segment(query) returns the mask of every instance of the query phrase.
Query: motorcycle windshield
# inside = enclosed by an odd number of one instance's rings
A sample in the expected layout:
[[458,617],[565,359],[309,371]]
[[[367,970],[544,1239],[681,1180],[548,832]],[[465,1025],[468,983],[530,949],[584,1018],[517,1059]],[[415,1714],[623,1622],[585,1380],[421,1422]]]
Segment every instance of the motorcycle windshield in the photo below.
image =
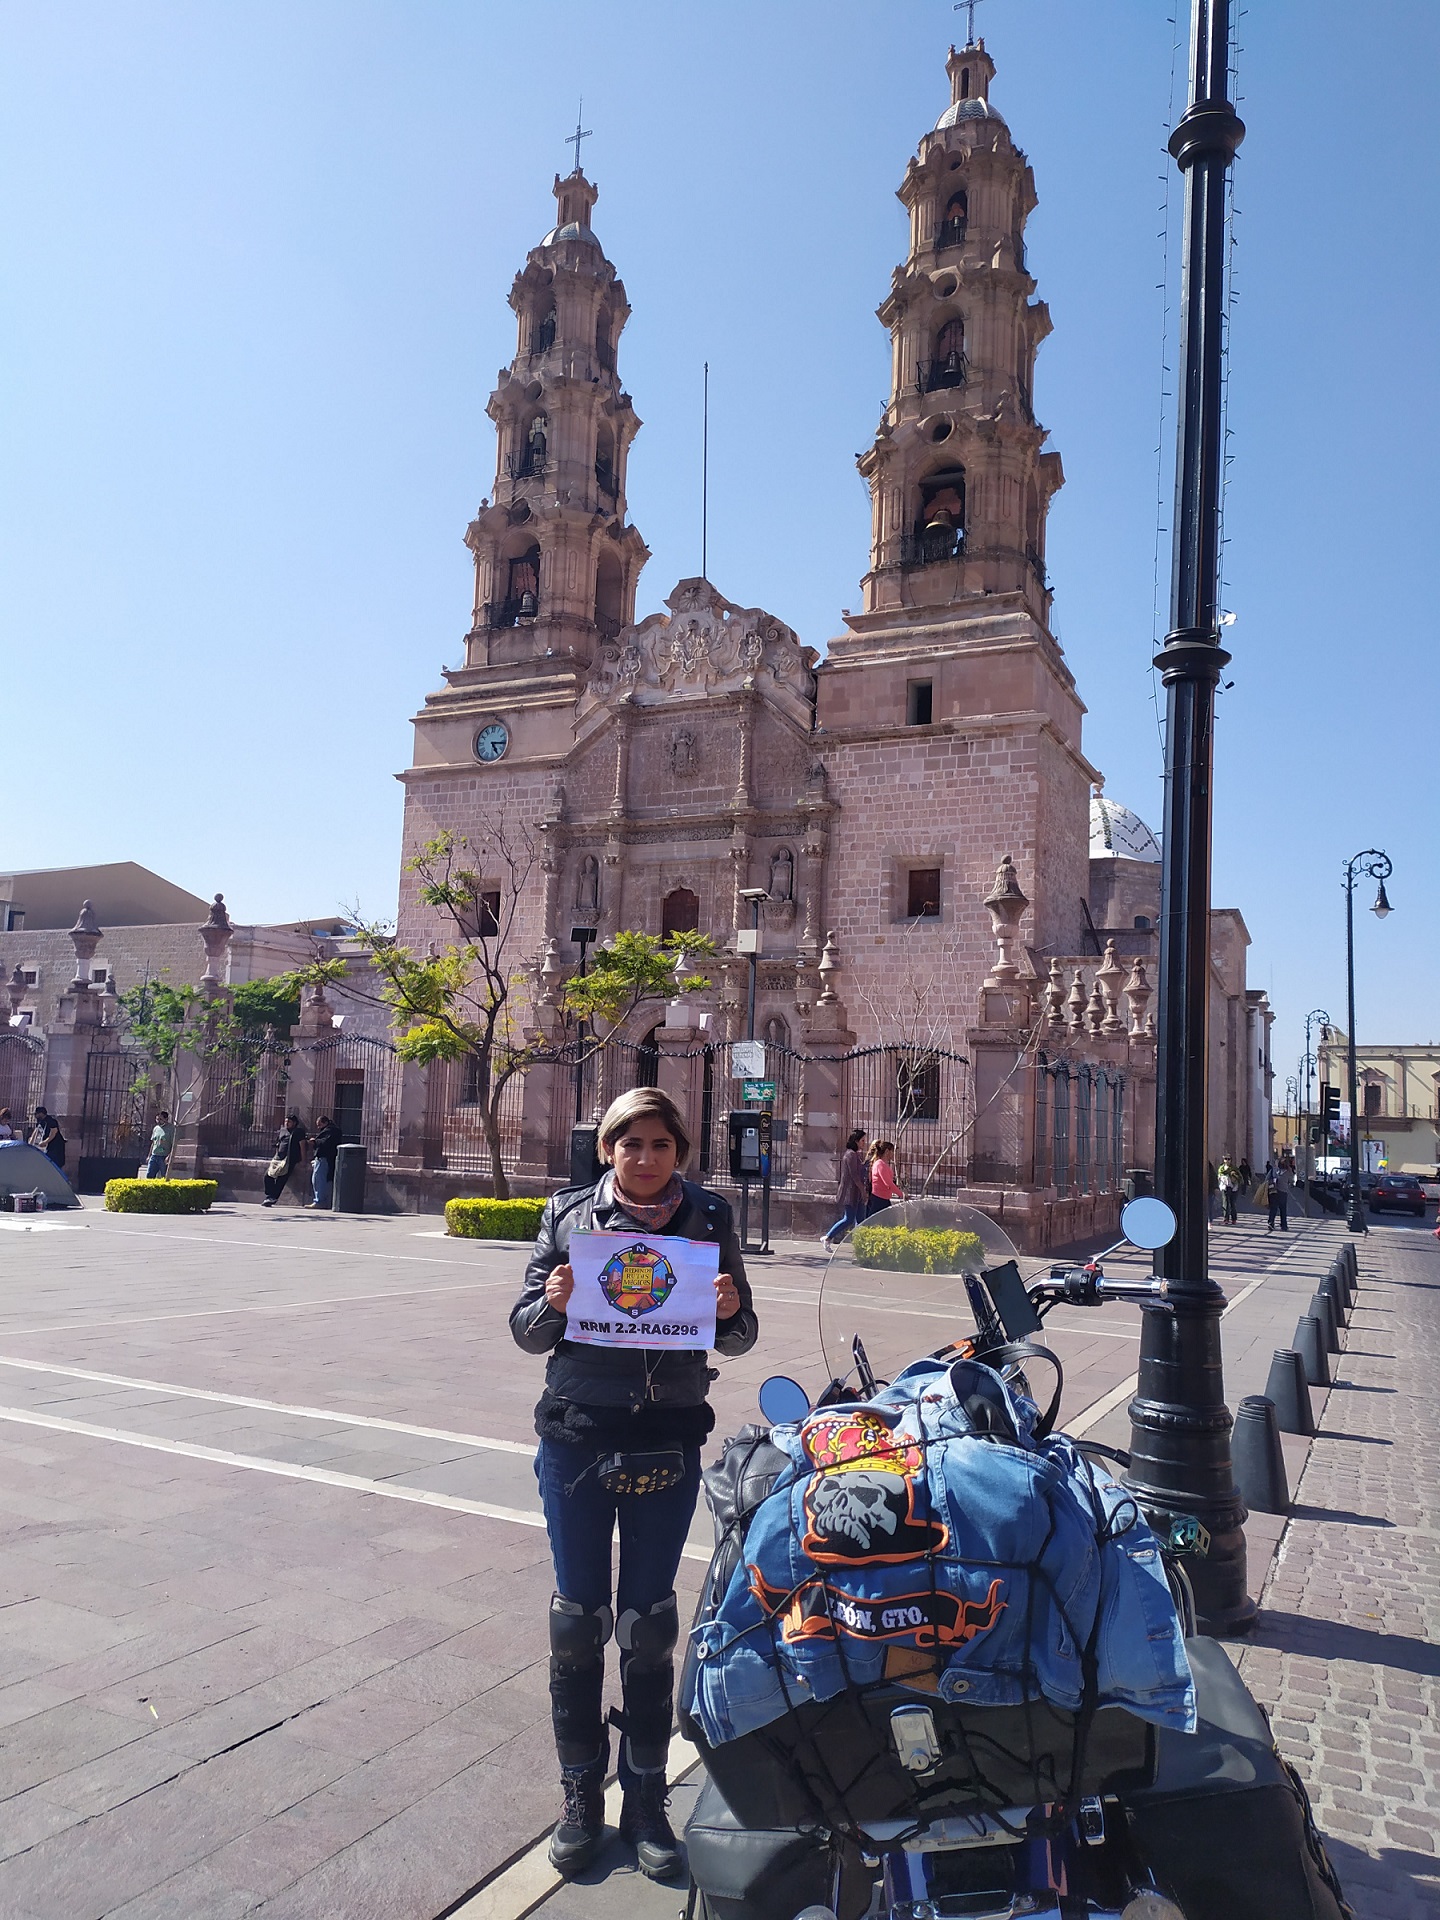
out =
[[853,1342],[859,1336],[871,1369],[879,1382],[890,1381],[915,1359],[971,1337],[976,1330],[963,1277],[1019,1257],[1009,1237],[988,1215],[958,1202],[921,1200],[892,1204],[857,1228],[832,1254],[822,1282],[819,1305],[820,1336],[826,1367],[834,1380],[854,1374]]

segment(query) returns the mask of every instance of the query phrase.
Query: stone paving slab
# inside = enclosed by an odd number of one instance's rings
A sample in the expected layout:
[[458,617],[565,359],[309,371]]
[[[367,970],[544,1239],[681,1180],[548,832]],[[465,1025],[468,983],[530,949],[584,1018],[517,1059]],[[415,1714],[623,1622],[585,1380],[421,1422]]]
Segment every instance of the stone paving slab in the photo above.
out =
[[1436,1429],[1434,1381],[1440,1377],[1440,1249],[1431,1233],[1390,1226],[1373,1229],[1359,1248],[1361,1293],[1265,1595],[1260,1627],[1239,1658],[1240,1671],[1271,1715],[1279,1745],[1304,1776],[1334,1863],[1359,1920],[1417,1920],[1440,1913],[1440,1444]]
[[[0,1817],[0,1913],[9,1916],[322,1915],[430,1920],[529,1845],[554,1816],[543,1625],[552,1576],[543,1531],[443,1505],[471,1494],[517,1510],[537,1506],[528,1455],[354,1424],[373,1418],[528,1447],[541,1364],[516,1354],[506,1324],[526,1249],[442,1240],[413,1222],[228,1207],[202,1220],[130,1220],[87,1211],[82,1231],[8,1238],[0,1252],[0,1781],[13,1789]],[[824,1255],[795,1243],[753,1274],[765,1333],[754,1354],[721,1365],[715,1396],[721,1434],[753,1416],[758,1381],[777,1369],[823,1385],[814,1327]],[[1138,1315],[1120,1307],[1089,1317],[1066,1311],[1050,1324],[1075,1411],[1125,1390],[1138,1358]],[[1312,1262],[1268,1243],[1251,1221],[1223,1248],[1232,1295],[1263,1279],[1226,1322],[1226,1344],[1259,1354],[1274,1328],[1259,1329],[1272,1288],[1290,1319]],[[568,1911],[673,1914],[678,1896],[635,1877],[617,1846],[618,1872],[593,1888],[567,1890]],[[859,1324],[894,1329],[852,1268],[835,1276]],[[342,1462],[359,1485],[336,1486],[259,1470],[279,1464],[299,1473]],[[130,1434],[148,1445],[15,1421],[16,1412]],[[107,1374],[101,1382],[3,1364],[9,1359]],[[915,1318],[915,1352],[946,1337],[931,1315]],[[219,1447],[230,1463],[157,1450],[172,1445]],[[681,1585],[692,1594],[700,1565],[688,1561]],[[694,1544],[708,1546],[708,1521],[698,1515]]]

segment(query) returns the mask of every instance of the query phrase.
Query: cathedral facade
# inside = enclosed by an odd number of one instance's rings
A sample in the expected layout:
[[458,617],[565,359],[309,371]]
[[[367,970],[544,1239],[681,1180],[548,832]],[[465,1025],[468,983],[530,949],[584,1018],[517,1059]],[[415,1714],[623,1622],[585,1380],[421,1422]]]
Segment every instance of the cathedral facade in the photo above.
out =
[[[1116,869],[1101,846],[1102,899],[1092,915],[1091,796],[1098,777],[1081,750],[1082,701],[1050,624],[1045,520],[1064,473],[1032,406],[1035,358],[1051,322],[1026,263],[1025,224],[1037,201],[1031,168],[990,99],[994,67],[981,40],[948,55],[949,103],[908,164],[897,194],[909,215],[908,248],[879,312],[892,344],[891,396],[859,466],[870,490],[873,523],[860,607],[819,654],[773,613],[729,600],[706,578],[680,580],[660,613],[635,621],[636,584],[648,552],[627,511],[627,463],[640,422],[617,371],[626,292],[590,223],[597,190],[579,169],[554,183],[558,217],[513,282],[517,348],[488,402],[498,437],[494,492],[467,530],[476,587],[464,662],[415,716],[415,759],[406,773],[405,858],[444,828],[482,849],[496,822],[531,836],[537,852],[518,950],[553,977],[580,960],[572,929],[699,930],[732,954],[755,913],[763,929],[756,1031],[787,1039],[825,985],[819,963],[841,982],[848,1041],[862,1046],[916,1039],[963,1053],[995,964],[997,916],[986,904],[1001,860],[1012,862],[1017,917],[1006,933],[1035,994],[1058,958],[1099,960]],[[420,948],[441,931],[402,872],[398,938]],[[1122,953],[1152,954],[1157,910],[1128,911]],[[907,1003],[924,1033],[903,1031]]]

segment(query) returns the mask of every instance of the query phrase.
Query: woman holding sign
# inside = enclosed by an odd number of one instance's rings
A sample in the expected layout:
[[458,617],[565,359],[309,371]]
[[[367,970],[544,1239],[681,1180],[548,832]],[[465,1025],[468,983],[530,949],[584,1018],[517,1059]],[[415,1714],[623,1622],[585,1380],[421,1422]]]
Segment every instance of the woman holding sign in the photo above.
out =
[[[535,1423],[541,1441],[535,1464],[556,1572],[550,1619],[552,1713],[565,1805],[549,1845],[552,1864],[567,1875],[582,1871],[601,1845],[609,1741],[603,1707],[605,1645],[613,1629],[620,1650],[622,1837],[634,1844],[642,1872],[661,1879],[682,1863],[668,1817],[666,1772],[679,1622],[674,1582],[699,1489],[701,1443],[713,1428],[707,1348],[737,1356],[752,1347],[759,1332],[728,1201],[680,1176],[691,1146],[688,1131],[672,1099],[657,1088],[640,1088],[618,1098],[601,1121],[598,1144],[607,1168],[596,1185],[562,1190],[547,1203],[511,1328],[522,1349],[550,1355]],[[618,1592],[612,1597],[610,1556],[618,1521],[620,1544]]]

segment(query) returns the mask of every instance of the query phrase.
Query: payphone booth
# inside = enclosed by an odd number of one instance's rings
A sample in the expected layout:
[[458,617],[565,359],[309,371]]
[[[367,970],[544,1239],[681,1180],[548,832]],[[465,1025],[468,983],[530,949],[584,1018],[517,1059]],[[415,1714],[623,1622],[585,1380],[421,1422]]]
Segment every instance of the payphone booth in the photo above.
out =
[[[740,1233],[742,1252],[758,1254],[770,1254],[769,1229],[772,1135],[772,1112],[767,1107],[732,1110],[728,1117],[730,1176],[739,1183],[741,1192]],[[758,1247],[749,1243],[749,1201],[751,1184],[758,1181],[761,1189],[761,1238]]]

